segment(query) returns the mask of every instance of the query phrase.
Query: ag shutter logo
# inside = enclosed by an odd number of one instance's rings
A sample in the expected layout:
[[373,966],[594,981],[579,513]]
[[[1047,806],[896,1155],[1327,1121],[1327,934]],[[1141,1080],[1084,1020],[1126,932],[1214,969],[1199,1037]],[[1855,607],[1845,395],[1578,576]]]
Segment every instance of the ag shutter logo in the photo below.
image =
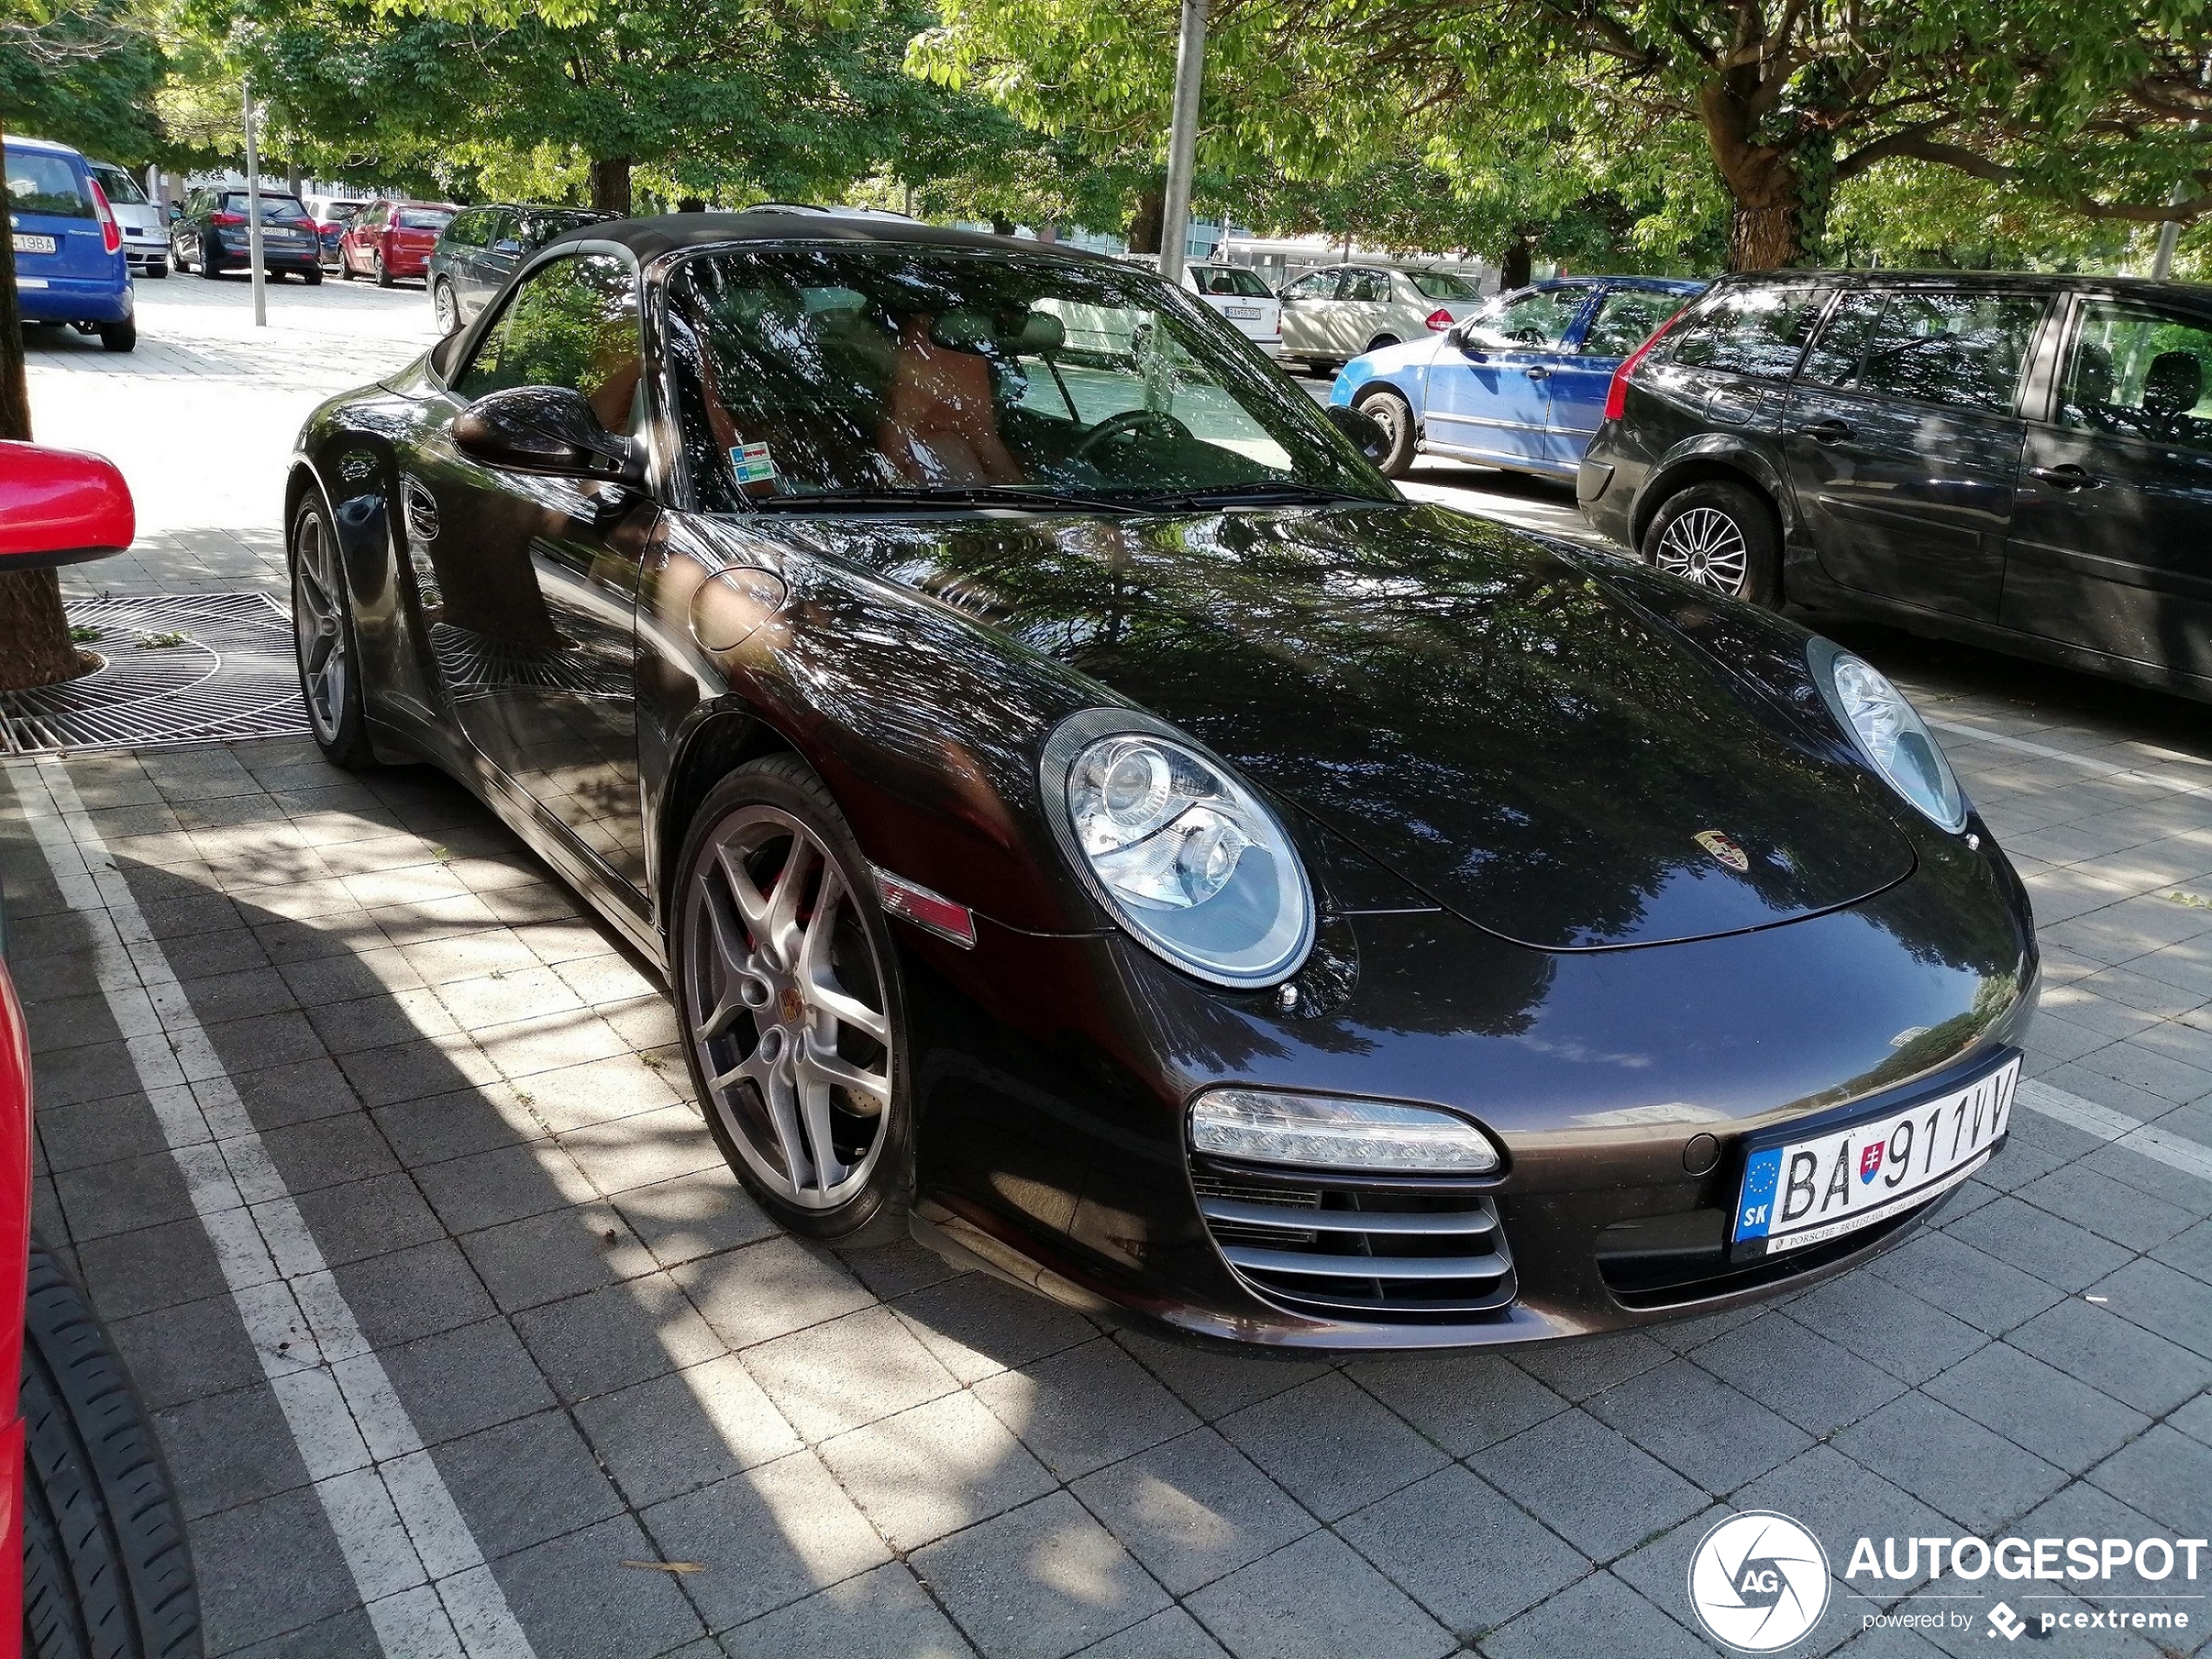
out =
[[1717,1523],[1702,1539],[1690,1562],[1688,1588],[1691,1605],[1708,1633],[1724,1645],[1745,1653],[1775,1652],[1800,1640],[1817,1623],[1827,1605],[1831,1586],[1829,1564],[1818,1540],[1795,1520],[1774,1512],[1743,1512]]

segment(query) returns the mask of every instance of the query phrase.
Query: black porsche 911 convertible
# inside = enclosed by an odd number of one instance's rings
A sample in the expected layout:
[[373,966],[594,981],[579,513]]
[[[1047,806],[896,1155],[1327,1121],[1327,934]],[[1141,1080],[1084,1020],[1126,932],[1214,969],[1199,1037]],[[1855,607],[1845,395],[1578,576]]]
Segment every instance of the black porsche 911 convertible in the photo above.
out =
[[1205,1338],[1318,1349],[1440,1347],[1541,1340],[1710,1310],[1840,1269],[1898,1238],[2003,1143],[2039,967],[2026,894],[1912,709],[1875,669],[1785,622],[1649,571],[1403,499],[1369,464],[1363,417],[1318,408],[1212,313],[1136,269],[1042,246],[891,222],[752,213],[590,225],[546,246],[479,318],[402,374],[325,404],[302,431],[286,501],[302,684],[320,745],[341,765],[428,759],[472,786],[669,980],[701,1105],[734,1171],[786,1226],[824,1239],[915,1236],[1071,1303]]

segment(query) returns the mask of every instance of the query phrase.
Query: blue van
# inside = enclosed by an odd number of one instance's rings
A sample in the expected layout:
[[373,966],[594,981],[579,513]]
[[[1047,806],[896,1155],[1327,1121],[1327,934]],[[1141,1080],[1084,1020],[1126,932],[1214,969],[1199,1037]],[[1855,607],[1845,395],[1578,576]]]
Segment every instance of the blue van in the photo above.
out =
[[1704,282],[1635,276],[1554,279],[1501,295],[1478,314],[1442,334],[1372,351],[1347,363],[1332,387],[1332,402],[1357,408],[1381,423],[1391,443],[1382,470],[1402,477],[1416,455],[1424,453],[1569,480],[1602,421],[1613,373],[1652,332],[1706,287]]
[[136,344],[134,297],[120,226],[80,152],[59,144],[10,135],[4,142],[4,171],[21,315],[25,321],[70,324],[97,336],[109,351],[129,352]]

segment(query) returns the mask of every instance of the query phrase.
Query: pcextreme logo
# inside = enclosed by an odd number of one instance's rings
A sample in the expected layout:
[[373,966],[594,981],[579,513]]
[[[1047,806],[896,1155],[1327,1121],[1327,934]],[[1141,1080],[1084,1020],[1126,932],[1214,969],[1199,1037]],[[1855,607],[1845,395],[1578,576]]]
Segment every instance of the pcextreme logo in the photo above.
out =
[[1797,1642],[1817,1625],[1830,1600],[1831,1575],[1824,1551],[1811,1533],[1794,1520],[1777,1513],[1754,1511],[1735,1514],[1709,1529],[1694,1554],[1688,1575],[1690,1604],[1707,1632],[1724,1645],[1745,1653],[1770,1653]]

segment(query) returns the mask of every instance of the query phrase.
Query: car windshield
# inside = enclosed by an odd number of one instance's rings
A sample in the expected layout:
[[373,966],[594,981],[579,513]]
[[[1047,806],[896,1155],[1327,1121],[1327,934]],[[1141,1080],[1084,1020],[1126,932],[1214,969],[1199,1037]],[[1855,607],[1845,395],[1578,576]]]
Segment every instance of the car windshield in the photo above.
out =
[[96,217],[90,195],[79,184],[78,172],[64,155],[10,150],[5,152],[4,161],[10,206],[12,212],[86,219]]
[[148,200],[132,176],[121,167],[105,165],[94,165],[91,169],[111,206],[145,206]]
[[401,228],[428,231],[442,231],[455,215],[449,210],[426,208],[401,208],[396,215],[395,223]]
[[[307,215],[298,199],[287,196],[275,196],[265,192],[260,197],[262,223],[300,224],[307,221]],[[247,209],[249,199],[248,192],[239,192],[226,195],[224,206],[230,212],[243,214]]]
[[1425,298],[1439,300],[1472,300],[1480,298],[1479,292],[1457,275],[1444,272],[1406,273],[1413,283]]
[[1389,498],[1384,487],[1306,397],[1279,378],[1213,310],[1173,292],[1150,273],[1103,262],[929,247],[821,246],[694,255],[668,282],[666,341],[676,371],[679,421],[693,491],[703,510],[800,504],[831,493],[880,499],[1047,492],[1129,503],[1207,491]]
[[1247,269],[1224,266],[1192,266],[1192,276],[1199,293],[1209,295],[1271,298],[1271,292],[1256,273]]

